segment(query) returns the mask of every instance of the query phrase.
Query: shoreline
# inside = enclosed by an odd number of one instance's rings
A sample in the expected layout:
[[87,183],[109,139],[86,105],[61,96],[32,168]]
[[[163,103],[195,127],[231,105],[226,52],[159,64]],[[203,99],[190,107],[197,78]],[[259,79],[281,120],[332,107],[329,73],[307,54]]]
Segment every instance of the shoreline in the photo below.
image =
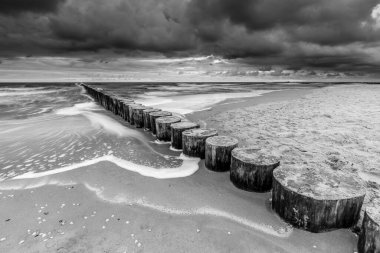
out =
[[[249,98],[233,99],[229,99],[219,103],[213,105],[211,108],[200,111],[197,111],[190,114],[184,116],[191,121],[200,122],[207,125],[208,128],[216,128],[218,131],[218,125],[208,120],[211,116],[227,111],[248,107],[255,106],[261,104],[272,103],[276,102],[287,101],[297,99],[310,93],[314,90],[322,88],[310,87],[312,88],[295,89],[281,90],[277,90],[257,96]],[[238,101],[242,99],[244,101]]]
[[[235,188],[230,181],[228,173],[214,173],[204,168],[204,161],[199,162],[199,171],[187,177],[174,179],[156,179],[142,176],[107,161],[101,162],[81,168],[43,177],[0,182],[0,218],[5,221],[0,230],[0,247],[10,252],[18,252],[28,249],[39,251],[54,249],[59,252],[66,252],[92,249],[96,251],[129,252],[152,252],[185,251],[198,252],[206,250],[210,252],[250,252],[253,247],[261,252],[296,252],[351,252],[356,250],[357,237],[348,229],[342,229],[326,233],[316,234],[291,228],[272,211],[269,200],[271,194],[245,192]],[[250,134],[254,126],[243,125],[249,123],[267,123],[264,112],[259,118],[250,112],[258,108],[267,109],[274,105],[299,103],[306,96],[312,96],[323,89],[284,90],[271,92],[257,97],[227,100],[215,105],[209,110],[197,112],[187,116],[193,120],[203,120],[208,123],[208,127],[214,126],[222,133],[231,134],[232,127],[245,137],[246,142],[256,137]],[[169,144],[164,144],[159,148],[165,154],[170,153]],[[27,219],[29,210],[35,210],[30,220]],[[215,116],[221,117],[221,121],[215,120]],[[8,231],[17,231],[9,235]]]

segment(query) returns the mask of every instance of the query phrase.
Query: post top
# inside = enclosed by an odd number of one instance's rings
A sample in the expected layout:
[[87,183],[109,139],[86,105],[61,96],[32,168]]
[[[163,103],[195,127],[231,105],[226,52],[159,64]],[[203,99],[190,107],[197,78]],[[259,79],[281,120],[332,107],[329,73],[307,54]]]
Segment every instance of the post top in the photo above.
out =
[[175,123],[180,121],[182,119],[176,116],[163,116],[165,117],[161,117],[156,120],[156,123]]
[[152,112],[148,114],[151,116],[171,116],[172,114],[172,113],[165,111],[158,111],[156,112]]
[[232,156],[237,159],[243,162],[247,163],[251,163],[257,165],[272,165],[279,164],[279,158],[273,155],[272,154],[270,150],[265,149],[257,147],[250,147],[248,148],[235,148],[232,152]]
[[238,144],[238,140],[235,138],[228,136],[214,136],[206,139],[206,144],[209,144],[213,146],[224,146],[222,147],[234,146]]
[[305,164],[283,164],[274,170],[273,176],[279,183],[290,190],[302,195],[316,199],[323,200],[332,200],[347,199],[355,197],[364,196],[365,194],[365,188],[362,180],[358,176],[354,177],[352,174],[337,170],[332,169],[329,165],[321,163],[314,163],[310,162]]
[[202,128],[195,128],[193,129],[187,130],[182,133],[183,135],[197,137],[209,137],[214,136],[218,134],[216,129],[211,129],[213,128],[208,129]]
[[194,128],[199,127],[199,124],[193,122],[187,121],[183,121],[181,122],[175,123],[170,126],[174,129],[181,129]]
[[143,110],[143,112],[148,113],[152,112],[156,112],[161,111],[161,109],[151,108]]

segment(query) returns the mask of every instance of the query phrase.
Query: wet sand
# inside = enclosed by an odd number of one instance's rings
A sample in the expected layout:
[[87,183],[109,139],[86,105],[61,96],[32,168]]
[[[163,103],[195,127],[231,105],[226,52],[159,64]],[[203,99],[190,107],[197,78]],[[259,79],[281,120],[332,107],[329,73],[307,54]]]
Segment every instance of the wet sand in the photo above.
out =
[[317,234],[291,229],[272,212],[269,206],[269,194],[254,194],[236,190],[229,181],[228,173],[213,173],[206,170],[202,164],[198,173],[188,178],[160,180],[143,177],[135,173],[126,171],[108,162],[103,162],[95,165],[50,176],[32,179],[7,181],[1,183],[0,217],[2,224],[0,231],[1,238],[5,238],[0,245],[4,252],[171,252],[252,252],[252,248],[259,252],[354,252],[357,238],[346,230]]

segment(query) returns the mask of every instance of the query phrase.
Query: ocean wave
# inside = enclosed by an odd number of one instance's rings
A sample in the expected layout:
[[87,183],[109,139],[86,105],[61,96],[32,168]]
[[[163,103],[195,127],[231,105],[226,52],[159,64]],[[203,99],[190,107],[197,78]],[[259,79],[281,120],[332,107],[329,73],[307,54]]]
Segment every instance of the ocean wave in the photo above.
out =
[[22,179],[26,179],[39,178],[61,173],[96,164],[100,162],[111,162],[115,164],[120,167],[129,171],[135,172],[143,176],[156,178],[157,179],[162,179],[177,178],[186,177],[194,174],[199,168],[198,164],[200,160],[199,158],[192,158],[181,156],[178,158],[184,160],[181,166],[173,168],[155,168],[143,165],[141,165],[116,157],[112,155],[107,155],[105,156],[85,161],[78,163],[74,164],[64,167],[41,172],[28,172],[18,176],[12,178],[11,180]]

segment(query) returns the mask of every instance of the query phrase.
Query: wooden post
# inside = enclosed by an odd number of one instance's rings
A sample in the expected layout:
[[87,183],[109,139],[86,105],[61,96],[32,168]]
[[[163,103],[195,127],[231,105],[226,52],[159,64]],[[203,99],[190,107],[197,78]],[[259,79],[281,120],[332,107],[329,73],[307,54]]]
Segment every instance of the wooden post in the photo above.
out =
[[215,136],[206,139],[205,150],[205,167],[213,171],[222,172],[229,171],[231,163],[231,154],[232,150],[238,146],[238,140],[232,137],[226,136]]
[[167,116],[165,117],[160,117],[156,119],[156,136],[158,140],[163,141],[170,141],[171,139],[171,124],[180,122],[181,120],[181,118],[174,116]]
[[150,120],[149,113],[153,112],[157,112],[162,110],[160,109],[156,109],[152,108],[154,109],[147,109],[143,110],[143,114],[144,128],[147,130],[151,130]]
[[136,104],[132,101],[134,100],[123,100],[121,104],[121,113],[122,111],[121,116],[124,120],[129,121],[129,105],[134,104]]
[[174,148],[179,150],[182,149],[182,133],[183,131],[200,127],[199,124],[191,122],[186,121],[182,121],[184,122],[175,123],[171,125],[171,146]]
[[279,164],[279,159],[271,155],[261,151],[259,148],[237,148],[232,151],[230,179],[231,181],[237,188],[248,191],[263,192],[269,191],[272,186],[272,181],[273,171]]
[[218,134],[216,130],[214,129],[206,129],[197,128],[188,130],[182,132],[182,136],[183,152],[185,155],[193,157],[199,157],[202,159],[206,158],[205,157],[205,143],[206,139],[210,137],[217,136]]
[[144,126],[143,115],[143,111],[146,109],[151,109],[151,108],[143,106],[138,106],[140,107],[134,107],[132,108],[133,112],[132,115],[133,113],[134,120],[133,118],[134,124],[137,128],[142,128]]
[[130,113],[129,113],[131,105],[132,106],[137,106],[142,104],[137,104],[133,102],[129,103],[125,103],[124,105],[125,111],[125,120],[128,122],[130,122]]
[[153,134],[156,134],[156,119],[160,117],[172,116],[172,113],[165,111],[159,111],[157,112],[151,112],[149,113],[150,123],[151,129]]
[[313,232],[322,232],[342,228],[350,228],[356,224],[360,215],[360,211],[365,197],[365,188],[363,182],[357,178],[346,172],[334,169],[327,165],[322,163],[302,163],[300,164],[291,164],[281,165],[273,172],[272,208],[285,220],[294,226],[300,228]]
[[129,123],[132,125],[134,125],[134,113],[133,109],[136,108],[143,106],[140,104],[132,104],[128,106],[129,119]]
[[361,232],[359,236],[358,249],[359,253],[380,253],[380,199],[375,199],[370,203],[366,206],[366,210],[364,214],[364,218],[363,220]]

